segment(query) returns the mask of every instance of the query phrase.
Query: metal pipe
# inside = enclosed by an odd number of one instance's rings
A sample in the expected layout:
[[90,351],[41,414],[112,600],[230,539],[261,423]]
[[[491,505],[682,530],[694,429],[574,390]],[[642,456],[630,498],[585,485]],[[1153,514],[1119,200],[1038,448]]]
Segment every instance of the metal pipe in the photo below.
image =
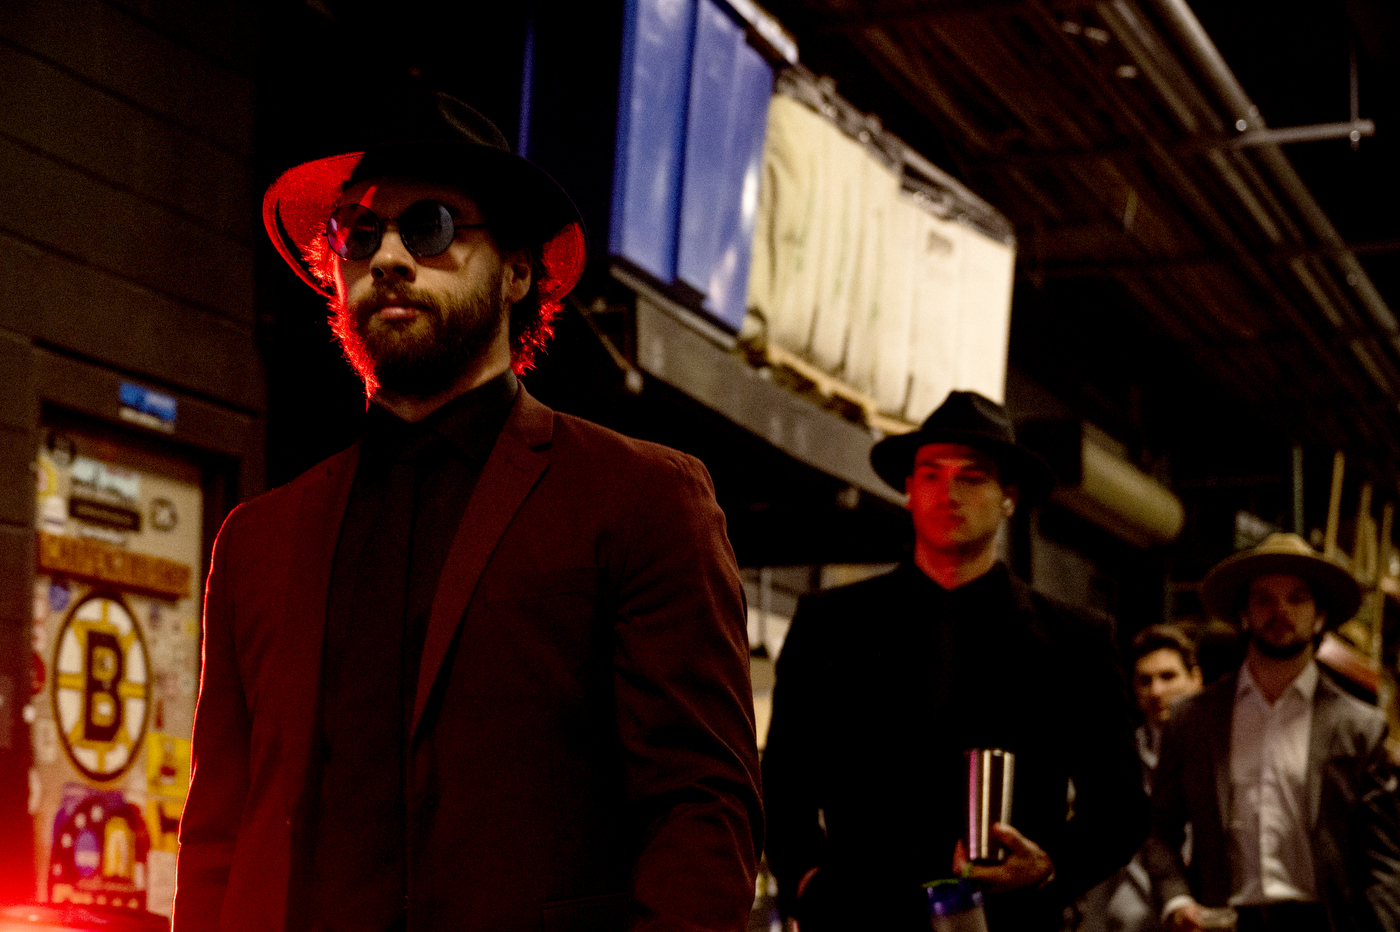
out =
[[[1263,119],[1185,0],[1154,0],[1156,6],[1186,44],[1187,50],[1229,109],[1237,128],[1243,131],[1266,128]],[[1286,192],[1317,239],[1326,247],[1345,246],[1342,238],[1291,165],[1275,144],[1257,148],[1261,161]],[[1343,248],[1337,260],[1344,277],[1378,325],[1395,339],[1397,329],[1396,318],[1355,256]]]
[[1301,537],[1305,535],[1304,496],[1304,450],[1302,444],[1294,444],[1292,451],[1292,531]]
[[1323,554],[1333,559],[1337,554],[1337,538],[1340,516],[1340,509],[1344,472],[1345,455],[1343,451],[1337,450],[1334,455],[1330,495],[1323,549]]

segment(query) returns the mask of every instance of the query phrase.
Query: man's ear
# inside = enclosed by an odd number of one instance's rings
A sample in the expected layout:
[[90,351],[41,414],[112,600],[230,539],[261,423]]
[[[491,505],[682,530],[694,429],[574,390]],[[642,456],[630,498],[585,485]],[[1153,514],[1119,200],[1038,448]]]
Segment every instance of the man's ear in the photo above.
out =
[[1203,687],[1203,675],[1202,668],[1198,665],[1191,668],[1188,674],[1188,677],[1195,688],[1199,689]]
[[1006,517],[1013,515],[1019,501],[1019,488],[1015,485],[1007,485],[1003,487],[1003,512]]
[[502,296],[507,303],[512,305],[524,299],[529,292],[532,284],[532,265],[530,253],[524,249],[519,249],[503,257]]
[[1325,612],[1319,611],[1313,627],[1313,636],[1315,637],[1321,633],[1326,627],[1326,617]]

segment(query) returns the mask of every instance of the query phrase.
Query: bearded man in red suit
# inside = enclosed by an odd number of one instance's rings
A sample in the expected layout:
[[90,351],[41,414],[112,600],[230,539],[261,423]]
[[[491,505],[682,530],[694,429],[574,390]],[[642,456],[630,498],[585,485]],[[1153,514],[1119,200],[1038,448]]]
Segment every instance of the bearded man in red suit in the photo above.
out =
[[736,564],[706,470],[695,458],[546,409],[515,380],[548,337],[560,300],[580,278],[586,251],[573,202],[541,169],[511,153],[499,130],[474,110],[443,94],[414,94],[376,112],[393,118],[366,121],[363,149],[293,167],[264,196],[264,223],[281,254],[306,282],[330,298],[334,328],[370,399],[361,441],[286,485],[235,509],[217,537],[206,594],[203,671],[194,731],[194,770],[181,830],[174,931],[433,932],[437,930],[741,930],[747,922],[762,831],[743,604]]

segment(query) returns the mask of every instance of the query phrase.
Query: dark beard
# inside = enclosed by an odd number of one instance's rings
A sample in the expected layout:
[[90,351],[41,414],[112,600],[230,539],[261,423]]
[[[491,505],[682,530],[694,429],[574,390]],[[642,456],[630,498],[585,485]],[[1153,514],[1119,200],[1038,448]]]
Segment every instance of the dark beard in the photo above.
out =
[[[355,321],[354,329],[338,327],[343,342],[350,338],[359,346],[345,346],[346,354],[359,368],[368,364],[379,390],[403,397],[422,399],[445,393],[469,366],[485,352],[493,340],[509,308],[501,297],[500,274],[471,294],[447,296],[445,301],[407,289],[380,289],[354,307],[342,310],[348,322]],[[398,300],[414,305],[429,325],[427,334],[407,334],[408,327],[380,321],[370,327],[369,315],[377,308]]]
[[1284,645],[1274,645],[1257,634],[1251,634],[1250,642],[1259,653],[1268,658],[1278,660],[1287,660],[1295,658],[1304,652],[1312,643],[1311,639],[1297,641]]

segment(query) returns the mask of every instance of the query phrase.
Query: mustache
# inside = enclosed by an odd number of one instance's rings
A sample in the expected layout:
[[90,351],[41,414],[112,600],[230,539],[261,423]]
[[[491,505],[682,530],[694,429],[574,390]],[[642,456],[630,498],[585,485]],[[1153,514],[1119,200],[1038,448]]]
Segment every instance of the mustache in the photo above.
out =
[[410,288],[376,286],[369,294],[351,303],[349,309],[357,320],[362,322],[376,312],[386,307],[394,306],[413,307],[439,317],[441,316],[441,308],[433,296]]

